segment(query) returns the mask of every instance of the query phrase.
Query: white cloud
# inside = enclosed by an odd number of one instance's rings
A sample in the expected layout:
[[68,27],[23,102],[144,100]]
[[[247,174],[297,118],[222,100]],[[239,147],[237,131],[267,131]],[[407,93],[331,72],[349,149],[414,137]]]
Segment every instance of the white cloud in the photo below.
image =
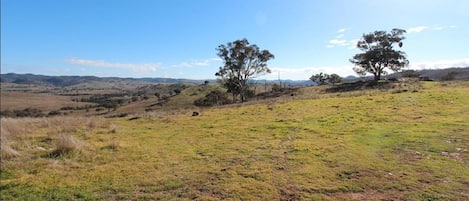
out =
[[457,27],[453,25],[449,26],[436,25],[432,26],[425,26],[421,25],[423,26],[419,26],[408,28],[407,31],[409,33],[419,33],[426,30],[434,30],[439,31],[449,29],[453,29]]
[[66,62],[71,64],[87,66],[100,67],[115,68],[120,69],[124,69],[132,71],[136,73],[154,72],[158,68],[161,66],[158,64],[154,64],[150,63],[146,64],[142,64],[122,63],[112,63],[102,60],[91,60],[85,59],[74,58],[66,60]]
[[418,70],[427,69],[436,69],[454,67],[469,67],[469,58],[465,58],[461,59],[446,60],[428,61],[412,62],[409,64],[409,68]]
[[330,46],[331,45],[335,45],[342,46],[347,45],[347,41],[345,40],[333,39],[329,41]]
[[429,28],[430,27],[424,26],[418,26],[416,27],[408,28],[407,31],[409,33],[418,33],[423,31]]
[[347,49],[355,49],[356,47],[356,45],[359,39],[350,39],[352,40],[339,39],[335,38],[337,39],[333,39],[329,40],[327,45],[326,46],[327,48],[331,48],[339,46],[347,46]]
[[352,40],[345,39],[345,32],[349,29],[345,28],[344,28],[337,30],[338,35],[334,36],[336,37],[328,41],[326,46],[327,48],[331,48],[339,46],[347,46],[347,49],[354,49],[356,48],[356,44],[358,41],[358,39],[350,39]]
[[348,30],[347,28],[343,28],[341,29],[340,29],[336,32],[338,33],[342,33]]
[[343,38],[345,35],[346,34],[340,34],[335,37],[338,39]]
[[171,66],[175,67],[194,67],[209,66],[213,63],[218,63],[222,61],[220,58],[209,58],[211,59],[199,60],[187,62],[182,62],[178,64],[174,65]]
[[435,25],[437,26],[433,26],[432,29],[437,31],[449,29],[453,29],[457,27],[453,25],[449,26],[445,26]]

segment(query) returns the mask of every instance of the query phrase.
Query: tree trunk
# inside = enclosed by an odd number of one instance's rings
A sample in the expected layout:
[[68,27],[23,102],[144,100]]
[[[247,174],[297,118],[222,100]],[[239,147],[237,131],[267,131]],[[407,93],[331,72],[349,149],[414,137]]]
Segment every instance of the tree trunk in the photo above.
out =
[[380,80],[381,78],[381,72],[378,72],[374,74],[374,81],[376,81],[376,82]]
[[240,96],[242,104],[244,101],[245,103],[246,98],[245,91],[244,87],[242,88],[241,88],[240,92]]

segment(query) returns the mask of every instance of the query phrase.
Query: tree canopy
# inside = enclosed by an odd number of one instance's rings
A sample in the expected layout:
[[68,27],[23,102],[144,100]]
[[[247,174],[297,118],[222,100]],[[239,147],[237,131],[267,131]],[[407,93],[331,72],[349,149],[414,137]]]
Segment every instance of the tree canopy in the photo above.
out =
[[384,70],[388,68],[394,71],[398,71],[402,68],[408,65],[409,61],[407,60],[405,52],[396,50],[394,49],[396,45],[400,48],[403,46],[402,40],[406,38],[402,35],[407,31],[400,29],[393,29],[390,33],[383,31],[377,31],[368,34],[364,34],[357,44],[357,48],[364,52],[356,55],[349,61],[355,65],[354,70],[357,74],[364,76],[366,73],[370,73],[374,75],[374,80],[376,81],[380,79],[382,75],[388,73]]
[[242,102],[246,101],[246,93],[248,89],[247,80],[266,73],[270,73],[271,71],[267,66],[267,61],[274,58],[274,55],[267,50],[260,50],[258,46],[254,44],[250,44],[247,39],[243,39],[227,43],[226,45],[221,45],[216,48],[218,52],[217,55],[223,60],[224,64],[215,75],[219,77],[224,86],[228,89],[228,92],[232,93],[234,100],[239,94]]
[[342,80],[342,78],[337,74],[326,74],[321,72],[321,73],[313,75],[309,79],[319,85],[330,84],[340,83]]

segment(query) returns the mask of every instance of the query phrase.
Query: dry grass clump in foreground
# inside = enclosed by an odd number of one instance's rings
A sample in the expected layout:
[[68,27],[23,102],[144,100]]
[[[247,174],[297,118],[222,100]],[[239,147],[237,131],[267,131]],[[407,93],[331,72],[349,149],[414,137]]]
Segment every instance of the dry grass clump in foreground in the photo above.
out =
[[110,129],[109,133],[115,133],[118,127],[109,128],[109,124],[101,118],[93,117],[88,118],[82,117],[73,117],[55,116],[57,117],[41,118],[1,118],[1,147],[2,159],[8,160],[19,156],[29,157],[37,155],[56,157],[79,153],[83,153],[88,150],[92,150],[92,146],[82,140],[89,139],[98,130],[102,133],[108,133],[107,130]]
[[16,157],[20,155],[20,153],[12,148],[11,147],[8,142],[9,133],[5,128],[4,130],[3,125],[1,125],[0,136],[0,145],[1,155],[1,159],[10,159]]
[[49,154],[53,157],[58,157],[63,155],[68,154],[76,153],[84,151],[87,147],[87,145],[83,142],[70,135],[60,133],[57,138],[56,143],[55,149]]

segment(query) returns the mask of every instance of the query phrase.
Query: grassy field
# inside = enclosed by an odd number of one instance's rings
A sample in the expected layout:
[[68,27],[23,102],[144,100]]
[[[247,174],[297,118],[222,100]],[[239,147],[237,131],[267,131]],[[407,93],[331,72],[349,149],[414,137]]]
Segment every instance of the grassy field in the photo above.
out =
[[469,200],[469,86],[467,82],[447,83],[428,82],[396,89],[356,91],[341,93],[322,93],[316,88],[299,89],[296,96],[250,104],[219,108],[209,108],[200,111],[201,116],[191,117],[189,113],[168,115],[146,113],[134,118],[129,117],[106,119],[102,118],[58,117],[35,119],[2,119],[2,155],[0,189],[0,200],[281,200]]
[[1,97],[1,108],[11,110],[22,110],[28,108],[33,108],[41,110],[46,111],[58,110],[63,107],[77,107],[89,105],[93,103],[76,102],[72,101],[71,97],[49,94],[41,93],[43,94],[24,92],[2,92]]

